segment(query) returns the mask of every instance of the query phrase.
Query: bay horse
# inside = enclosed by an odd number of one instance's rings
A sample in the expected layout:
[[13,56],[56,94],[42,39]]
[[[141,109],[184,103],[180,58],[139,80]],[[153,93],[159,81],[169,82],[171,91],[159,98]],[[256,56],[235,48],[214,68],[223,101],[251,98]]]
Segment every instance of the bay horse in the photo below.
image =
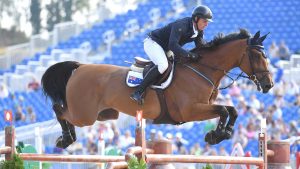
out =
[[[234,124],[238,115],[236,109],[232,106],[213,104],[218,94],[218,87],[223,77],[232,69],[238,67],[247,75],[246,77],[253,81],[263,93],[267,93],[273,86],[273,82],[270,71],[268,69],[268,63],[263,44],[262,43],[268,34],[260,37],[259,31],[253,36],[245,29],[240,29],[239,32],[223,35],[216,36],[212,41],[201,47],[196,47],[191,51],[201,56],[201,60],[195,61],[180,62],[176,63],[175,74],[174,78],[170,86],[164,90],[165,101],[169,111],[168,117],[174,122],[169,124],[180,124],[184,122],[201,121],[210,119],[220,117],[218,124],[215,130],[208,132],[205,137],[205,141],[211,144],[216,144],[231,137]],[[145,119],[155,120],[161,116],[160,112],[161,108],[158,97],[154,90],[148,90],[145,99],[145,104],[141,105],[130,99],[130,94],[134,89],[127,86],[125,82],[126,76],[130,68],[126,67],[104,64],[83,64],[73,61],[65,61],[53,65],[48,68],[43,75],[41,82],[44,94],[51,99],[52,103],[53,109],[62,128],[62,134],[57,140],[56,147],[66,148],[76,140],[76,135],[74,126],[82,127],[91,125],[97,120],[102,121],[114,119],[118,119],[119,111],[135,117],[137,110],[143,110],[143,115]]]

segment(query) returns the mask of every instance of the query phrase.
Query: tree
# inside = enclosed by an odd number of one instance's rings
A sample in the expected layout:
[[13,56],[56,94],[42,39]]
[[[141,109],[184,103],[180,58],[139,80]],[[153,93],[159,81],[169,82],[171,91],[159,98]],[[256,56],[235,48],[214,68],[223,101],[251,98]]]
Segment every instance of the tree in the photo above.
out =
[[16,13],[15,5],[13,1],[9,0],[0,0],[0,28],[2,28],[1,22],[5,16],[13,16],[14,13]]
[[75,11],[73,12],[78,11],[83,11],[85,9],[89,10],[90,6],[89,5],[89,1],[83,0],[73,0],[75,1],[74,4]]
[[48,31],[52,31],[54,27],[54,25],[61,22],[62,21],[72,21],[72,15],[77,11],[81,11],[85,9],[89,9],[89,1],[83,0],[51,0],[51,2],[50,4],[46,6],[46,8],[48,12],[47,21],[47,29]]
[[[4,20],[3,19],[3,18],[5,15],[5,13],[10,14],[11,14],[11,10],[9,9],[13,9],[11,7],[13,6],[13,2],[9,0],[1,0],[0,3],[0,21]],[[0,23],[0,28],[2,28],[1,23],[1,22]]]
[[89,1],[83,0],[63,0],[61,1],[62,3],[64,14],[63,20],[66,21],[71,21],[72,19],[72,15],[77,11],[81,11],[85,9],[89,10]]
[[71,0],[63,0],[62,2],[63,4],[65,15],[63,20],[66,21],[70,21],[72,20],[72,16],[73,10],[72,12],[73,1]]
[[41,6],[39,0],[31,0],[30,11],[31,12],[30,21],[33,28],[33,34],[38,34],[40,33],[41,25],[41,20],[40,16],[41,10]]
[[61,22],[61,10],[59,1],[55,1],[51,0],[51,3],[46,6],[47,11],[48,9],[47,22],[47,29],[48,31],[52,31],[54,27],[54,25]]

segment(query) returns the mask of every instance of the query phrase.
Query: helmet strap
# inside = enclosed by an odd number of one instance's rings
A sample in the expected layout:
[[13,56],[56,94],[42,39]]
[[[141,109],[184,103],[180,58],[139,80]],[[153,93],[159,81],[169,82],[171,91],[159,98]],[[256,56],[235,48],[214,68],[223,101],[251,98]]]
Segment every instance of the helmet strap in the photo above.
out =
[[196,26],[195,26],[197,31],[199,31],[198,26],[198,22],[200,18],[197,16],[195,16],[193,20],[193,22],[194,22]]

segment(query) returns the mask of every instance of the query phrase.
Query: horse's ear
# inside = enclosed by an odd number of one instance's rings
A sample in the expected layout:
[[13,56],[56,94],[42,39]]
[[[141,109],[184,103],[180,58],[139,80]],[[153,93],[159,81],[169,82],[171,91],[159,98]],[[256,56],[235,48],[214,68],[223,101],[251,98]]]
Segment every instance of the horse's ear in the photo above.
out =
[[253,40],[257,40],[260,36],[260,31],[256,32],[256,33],[253,38]]
[[259,38],[258,41],[260,43],[262,43],[265,39],[270,33],[270,32],[265,35]]

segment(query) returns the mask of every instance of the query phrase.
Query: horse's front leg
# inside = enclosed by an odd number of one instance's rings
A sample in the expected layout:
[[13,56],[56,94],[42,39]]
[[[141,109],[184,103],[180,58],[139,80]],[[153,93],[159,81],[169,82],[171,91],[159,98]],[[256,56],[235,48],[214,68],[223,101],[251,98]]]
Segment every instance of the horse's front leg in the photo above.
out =
[[225,131],[226,135],[225,137],[226,139],[230,139],[232,136],[233,132],[233,128],[235,123],[238,116],[237,110],[232,106],[226,106],[227,111],[228,109],[229,115],[229,119],[226,126]]
[[76,137],[75,128],[72,124],[65,120],[61,119],[61,116],[64,111],[64,109],[58,104],[54,104],[52,108],[53,108],[54,112],[56,113],[57,119],[61,126],[62,130],[62,135],[57,138],[56,143],[56,147],[61,148],[66,148],[71,144],[76,141]]
[[205,141],[212,145],[217,144],[226,139],[226,134],[225,129],[226,123],[229,113],[225,106],[219,105],[210,105],[198,103],[197,103],[192,106],[192,107],[188,112],[182,115],[185,122],[192,121],[201,121],[210,119],[218,117],[220,117],[218,124],[215,130],[213,130],[207,133],[205,137]]

